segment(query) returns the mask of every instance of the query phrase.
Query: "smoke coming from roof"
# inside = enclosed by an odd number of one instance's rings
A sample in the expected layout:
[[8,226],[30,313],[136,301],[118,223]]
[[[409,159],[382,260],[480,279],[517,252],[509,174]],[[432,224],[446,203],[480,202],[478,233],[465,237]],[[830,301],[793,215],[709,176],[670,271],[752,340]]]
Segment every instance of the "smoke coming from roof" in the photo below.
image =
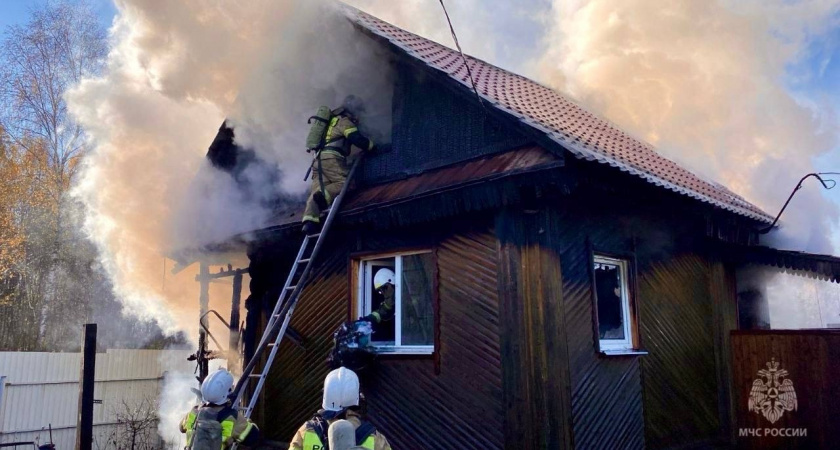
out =
[[[654,145],[659,152],[709,179],[720,182],[774,216],[800,177],[815,170],[832,171],[827,167],[815,167],[815,158],[838,145],[836,117],[832,107],[803,95],[792,95],[791,85],[815,74],[790,69],[809,56],[810,45],[838,27],[840,7],[836,1],[772,1],[680,0],[671,2],[584,0],[524,0],[487,8],[486,3],[470,1],[448,3],[464,51],[507,69],[523,73],[568,94],[637,137]],[[780,231],[770,234],[770,243],[781,247],[816,252],[832,252],[830,234],[840,218],[838,207],[824,199],[817,183],[808,183],[785,213]],[[354,4],[409,30],[453,46],[440,7],[416,1],[354,0]]]
[[[87,80],[68,94],[71,110],[87,131],[93,146],[75,194],[88,206],[87,229],[98,246],[117,293],[132,314],[159,321],[168,331],[196,329],[197,286],[194,267],[174,277],[165,272],[162,257],[185,247],[198,247],[265,225],[271,200],[280,196],[299,195],[304,190],[303,175],[311,157],[303,151],[308,118],[320,104],[335,106],[350,92],[367,99],[372,118],[367,124],[374,124],[390,110],[389,70],[368,38],[356,32],[331,3],[263,0],[226,4],[217,1],[163,2],[148,0],[117,0],[118,13],[111,30],[111,49],[104,77]],[[235,128],[237,145],[254,151],[262,169],[246,169],[242,175],[258,191],[242,192],[230,174],[215,168],[203,157],[225,117]],[[229,301],[229,288],[215,286],[210,297]],[[247,266],[247,260],[229,261]]]
[[[741,2],[681,0],[664,4],[637,0],[614,2],[598,1],[554,1],[551,11],[552,19],[546,31],[546,49],[540,63],[541,77],[553,86],[565,90],[616,123],[657,147],[661,153],[708,177],[717,180],[774,215],[802,175],[816,170],[814,158],[836,147],[838,130],[831,108],[790,94],[788,70],[808,54],[809,44],[823,35],[840,21],[840,5],[833,1],[755,1]],[[801,191],[784,216],[781,230],[770,237],[774,245],[816,252],[832,252],[829,235],[839,216],[837,207],[823,198],[816,182]]]

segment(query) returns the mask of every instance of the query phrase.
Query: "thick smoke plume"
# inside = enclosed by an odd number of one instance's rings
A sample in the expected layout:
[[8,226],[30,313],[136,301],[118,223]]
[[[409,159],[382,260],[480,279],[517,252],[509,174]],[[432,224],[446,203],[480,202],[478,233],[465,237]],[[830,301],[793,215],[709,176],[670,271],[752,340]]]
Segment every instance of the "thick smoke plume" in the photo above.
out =
[[[547,47],[541,61],[542,77],[552,85],[566,91],[626,129],[656,146],[665,155],[728,186],[774,216],[801,175],[815,171],[815,158],[837,146],[838,129],[831,108],[791,95],[789,69],[806,58],[810,44],[838,25],[840,6],[836,1],[753,1],[741,2],[680,0],[663,3],[635,0],[618,2],[596,1],[554,1],[546,37]],[[815,184],[800,192],[785,215],[782,228],[774,237],[775,245],[816,252],[832,252],[829,236],[839,217],[837,207],[824,199]]]
[[[87,229],[99,248],[117,293],[132,314],[157,321],[168,330],[186,329],[195,337],[198,287],[194,280],[195,265],[174,277],[165,273],[163,255],[172,255],[180,249],[200,247],[266,225],[272,198],[300,195],[304,189],[303,175],[311,157],[304,152],[306,120],[321,104],[336,106],[350,92],[368,100],[367,125],[385,131],[390,102],[389,66],[370,39],[356,32],[333,3],[324,1],[260,0],[246,2],[117,0],[118,13],[111,30],[111,49],[104,77],[85,81],[68,95],[71,110],[89,133],[94,149],[87,159],[76,194],[88,207]],[[225,117],[235,128],[237,144],[255,152],[262,164],[252,166],[241,175],[252,189],[245,193],[228,173],[215,168],[203,157]],[[218,308],[225,312],[230,288],[215,286],[210,297],[221,301]]]

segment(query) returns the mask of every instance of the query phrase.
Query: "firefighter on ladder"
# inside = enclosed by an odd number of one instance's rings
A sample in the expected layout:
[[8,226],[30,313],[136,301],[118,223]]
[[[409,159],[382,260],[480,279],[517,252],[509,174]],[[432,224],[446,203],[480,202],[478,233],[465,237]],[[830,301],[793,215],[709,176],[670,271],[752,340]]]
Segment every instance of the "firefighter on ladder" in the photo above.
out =
[[233,387],[233,377],[227,370],[219,369],[205,379],[200,388],[203,404],[195,407],[184,417],[179,426],[181,432],[186,434],[186,448],[192,450],[216,450],[230,448],[235,442],[251,445],[259,440],[259,431],[255,425],[232,407],[229,395]]
[[325,448],[324,444],[328,442],[330,425],[343,420],[350,422],[355,430],[355,448],[374,450],[391,450],[391,446],[383,435],[377,431],[373,425],[362,419],[358,411],[360,398],[360,388],[358,376],[350,369],[342,367],[330,372],[325,379],[322,407],[312,418],[299,428],[291,442],[289,450],[320,450]]
[[316,154],[311,167],[311,186],[302,220],[304,233],[310,235],[319,232],[322,211],[326,210],[340,192],[347,179],[349,170],[347,158],[351,153],[353,146],[364,151],[374,151],[374,142],[360,132],[358,126],[359,122],[358,117],[365,112],[364,104],[357,96],[349,95],[343,102],[341,107],[331,112],[329,119],[315,116],[311,118],[324,122],[326,129],[323,139],[321,148],[315,150]]

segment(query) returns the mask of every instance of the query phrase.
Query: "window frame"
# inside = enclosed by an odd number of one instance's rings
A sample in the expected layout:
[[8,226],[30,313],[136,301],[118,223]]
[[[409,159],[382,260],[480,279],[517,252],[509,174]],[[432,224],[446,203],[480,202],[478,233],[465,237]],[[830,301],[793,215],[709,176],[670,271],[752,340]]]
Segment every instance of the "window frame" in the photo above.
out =
[[[356,317],[362,317],[370,313],[372,309],[372,303],[369,298],[372,292],[367,292],[365,284],[372,273],[369,272],[370,262],[394,257],[394,271],[396,275],[395,285],[394,340],[394,345],[376,345],[376,341],[370,341],[377,354],[386,355],[429,356],[434,355],[438,346],[438,309],[437,276],[437,260],[435,251],[431,249],[417,249],[404,251],[373,254],[366,254],[353,259],[354,271],[352,282],[356,285],[350,287],[354,295],[351,307]],[[433,263],[433,269],[430,289],[433,315],[432,345],[401,345],[402,329],[402,285],[403,281],[402,264],[402,257],[427,253],[431,256]]]
[[[638,310],[635,280],[635,257],[626,255],[620,255],[599,251],[590,247],[589,270],[591,282],[592,311],[593,321],[593,336],[596,352],[606,356],[617,355],[643,355],[648,353],[640,349],[640,340]],[[624,316],[623,324],[625,335],[625,340],[600,339],[600,326],[598,316],[598,304],[595,265],[599,263],[619,266],[622,279],[621,291],[622,295],[622,312]]]

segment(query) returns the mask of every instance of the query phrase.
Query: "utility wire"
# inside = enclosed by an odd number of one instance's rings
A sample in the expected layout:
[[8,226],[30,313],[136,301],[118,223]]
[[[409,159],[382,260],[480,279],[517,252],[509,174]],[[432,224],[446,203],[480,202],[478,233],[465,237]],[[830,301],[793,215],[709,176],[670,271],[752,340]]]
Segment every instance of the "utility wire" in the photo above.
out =
[[438,0],[444,12],[453,39],[457,49],[464,63],[473,90],[483,111],[486,112],[484,102],[478,91],[469,65],[460,45],[458,38],[443,0]]
[[825,190],[831,190],[837,186],[837,180],[822,177],[829,175],[835,176],[840,174],[840,172],[821,172],[819,173],[810,173],[802,177],[787,199],[783,206],[775,218],[771,225],[759,231],[760,234],[765,234],[772,230],[776,225],[781,216],[795,195],[802,187],[805,180],[811,177],[817,178]]

